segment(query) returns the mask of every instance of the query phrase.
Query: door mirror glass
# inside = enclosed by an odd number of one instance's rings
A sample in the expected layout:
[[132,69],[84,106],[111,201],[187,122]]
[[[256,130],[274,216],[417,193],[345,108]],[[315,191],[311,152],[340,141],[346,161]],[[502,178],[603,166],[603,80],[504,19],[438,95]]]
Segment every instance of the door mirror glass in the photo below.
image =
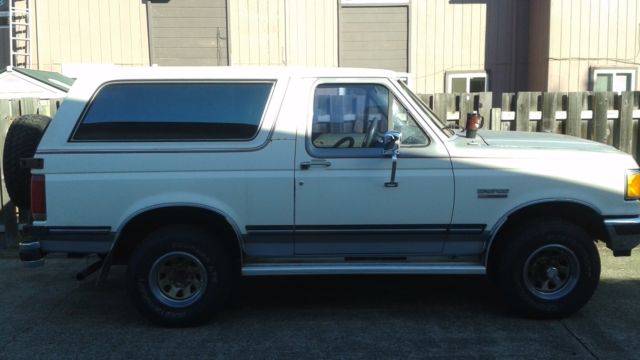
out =
[[387,154],[392,154],[392,152],[397,151],[399,147],[400,137],[401,139],[401,134],[399,131],[395,131],[391,130],[384,133],[383,139],[384,147],[384,153]]

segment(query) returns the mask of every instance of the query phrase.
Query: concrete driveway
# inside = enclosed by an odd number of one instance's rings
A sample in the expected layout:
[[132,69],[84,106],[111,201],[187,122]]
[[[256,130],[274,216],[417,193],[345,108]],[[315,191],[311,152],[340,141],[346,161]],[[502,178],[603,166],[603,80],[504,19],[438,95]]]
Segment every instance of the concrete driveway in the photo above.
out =
[[383,359],[455,358],[459,359],[640,359],[640,251],[635,251],[631,258],[613,258],[608,250],[601,248],[603,267],[601,284],[594,297],[584,309],[569,319],[557,321],[534,321],[514,317],[496,297],[483,277],[335,277],[259,278],[246,280],[241,287],[241,301],[208,325],[186,329],[163,329],[149,324],[130,306],[124,287],[124,268],[115,268],[106,284],[96,289],[92,278],[84,282],[74,281],[74,274],[85,265],[85,260],[57,258],[48,260],[45,268],[25,269],[18,260],[8,257],[0,258],[0,359],[128,358],[312,359],[333,358]]

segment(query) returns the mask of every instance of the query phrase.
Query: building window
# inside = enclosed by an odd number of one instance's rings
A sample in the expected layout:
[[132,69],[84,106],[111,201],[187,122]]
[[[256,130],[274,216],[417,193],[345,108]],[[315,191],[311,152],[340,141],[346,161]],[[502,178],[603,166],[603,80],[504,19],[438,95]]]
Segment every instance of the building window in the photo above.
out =
[[636,87],[636,69],[630,68],[592,68],[592,90],[596,92],[612,92],[633,91]]
[[455,72],[446,74],[446,89],[447,93],[465,93],[484,92],[488,91],[488,78],[486,72]]

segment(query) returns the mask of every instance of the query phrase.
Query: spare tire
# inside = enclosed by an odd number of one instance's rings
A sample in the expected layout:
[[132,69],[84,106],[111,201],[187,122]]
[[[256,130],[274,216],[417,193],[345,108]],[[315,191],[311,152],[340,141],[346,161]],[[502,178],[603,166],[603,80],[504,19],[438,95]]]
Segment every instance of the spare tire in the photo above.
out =
[[52,118],[46,116],[34,114],[20,116],[11,123],[7,133],[4,146],[3,161],[2,165],[6,188],[10,198],[17,207],[23,210],[30,208],[30,191],[31,169],[23,169],[20,165],[20,159],[33,157],[45,130]]

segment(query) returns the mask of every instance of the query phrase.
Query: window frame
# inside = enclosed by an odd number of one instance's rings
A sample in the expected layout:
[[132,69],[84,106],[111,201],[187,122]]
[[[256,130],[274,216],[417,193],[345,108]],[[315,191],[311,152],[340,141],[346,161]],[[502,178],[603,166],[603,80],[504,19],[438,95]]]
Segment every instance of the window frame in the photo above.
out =
[[317,158],[379,158],[384,157],[382,148],[319,148],[313,145],[312,137],[315,99],[316,90],[319,86],[328,84],[341,85],[377,85],[385,87],[392,96],[405,108],[407,112],[414,120],[416,124],[423,132],[427,139],[427,144],[423,145],[408,145],[401,147],[400,157],[420,157],[425,156],[419,153],[429,148],[433,147],[434,137],[428,126],[426,126],[422,117],[417,114],[413,107],[408,104],[406,99],[400,94],[395,86],[386,79],[354,78],[344,79],[320,79],[314,82],[311,86],[309,105],[308,106],[309,110],[306,123],[305,136],[305,148],[308,155]]
[[[219,80],[193,80],[165,79],[160,79],[156,80],[120,80],[105,82],[98,87],[86,103],[67,140],[68,143],[245,143],[254,141],[260,134],[261,130],[265,124],[265,119],[276,89],[277,80],[255,79],[257,80],[235,80],[231,79]],[[271,88],[254,135],[250,138],[242,139],[108,139],[84,140],[74,139],[79,128],[97,97],[105,87],[116,84],[130,84],[134,85],[143,84],[237,84],[240,83],[247,83],[251,84],[266,83],[271,84]]]
[[[596,79],[598,75],[612,75],[613,79],[618,74],[631,74],[631,89],[625,91],[635,91],[636,87],[637,72],[637,68],[633,67],[591,67],[590,72],[591,72],[589,88],[589,91],[595,92]],[[607,91],[619,93],[619,92],[612,89]]]
[[484,92],[489,92],[489,75],[487,71],[480,70],[476,71],[454,71],[445,73],[445,93],[452,93],[452,83],[453,79],[460,78],[466,79],[466,89],[469,90],[465,93],[470,93],[470,86],[470,82],[472,78],[484,78],[485,81]]

